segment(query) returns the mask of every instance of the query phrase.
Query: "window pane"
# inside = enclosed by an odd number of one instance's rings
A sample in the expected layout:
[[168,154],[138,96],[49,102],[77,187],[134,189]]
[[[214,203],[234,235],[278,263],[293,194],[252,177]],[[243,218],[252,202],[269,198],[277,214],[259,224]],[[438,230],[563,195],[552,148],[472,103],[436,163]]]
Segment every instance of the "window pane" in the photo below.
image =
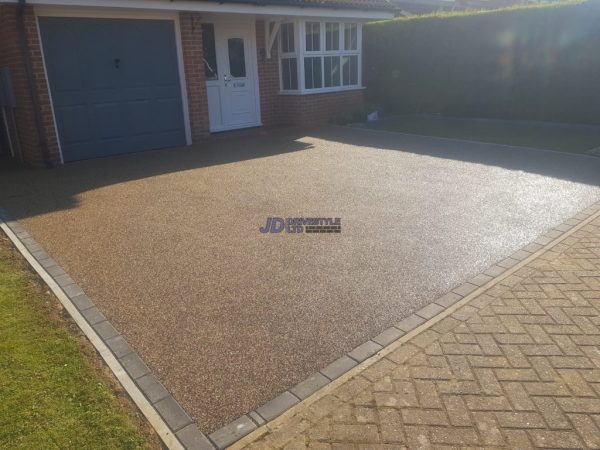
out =
[[320,22],[306,22],[306,51],[320,51]]
[[282,68],[282,86],[283,90],[294,90],[298,89],[297,68],[297,62],[296,58],[284,58],[281,60]]
[[325,56],[324,59],[324,69],[325,87],[333,87],[340,86],[340,56]]
[[228,49],[229,57],[230,73],[232,77],[242,78],[246,76],[246,71],[244,49],[244,42],[242,38],[229,38],[228,41]]
[[294,23],[281,24],[281,45],[283,53],[292,53],[295,51],[294,44]]
[[344,24],[344,50],[357,50],[357,24]]
[[215,43],[214,24],[204,23],[202,26],[203,54],[203,60],[206,80],[213,80],[218,79],[217,65]]
[[346,56],[342,57],[343,86],[354,85],[358,85],[358,58],[357,54],[352,56]]
[[340,32],[338,23],[326,23],[326,50],[329,51],[339,50]]
[[304,57],[305,73],[305,89],[314,89],[322,87],[322,70],[321,65],[322,61],[321,57]]

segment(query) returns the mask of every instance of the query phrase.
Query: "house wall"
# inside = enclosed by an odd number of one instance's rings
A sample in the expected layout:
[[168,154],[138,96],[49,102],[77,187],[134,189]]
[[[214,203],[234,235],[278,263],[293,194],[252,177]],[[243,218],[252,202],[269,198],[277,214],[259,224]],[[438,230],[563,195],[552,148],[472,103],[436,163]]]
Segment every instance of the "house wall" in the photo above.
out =
[[[50,102],[49,92],[44,69],[36,20],[31,6],[26,6],[24,16],[25,28],[29,43],[29,53],[31,61],[33,79],[38,91],[39,107],[42,125],[42,134],[38,133],[33,102],[26,74],[24,59],[22,55],[17,24],[18,6],[10,4],[0,4],[0,67],[8,66],[11,70],[13,87],[17,101],[15,112],[18,140],[23,161],[26,165],[39,167],[47,165],[46,161],[51,164],[60,164],[60,157],[57,137]],[[47,156],[44,155],[44,148],[47,148]]]
[[[50,100],[49,89],[45,73],[37,24],[32,5],[25,8],[25,25],[28,38],[34,82],[38,91],[40,119],[43,125],[41,136],[37,130],[34,106],[28,83],[17,30],[17,5],[0,3],[0,66],[10,66],[18,105],[15,111],[20,146],[24,164],[36,167],[61,164],[59,145]],[[261,119],[264,126],[290,125],[297,126],[317,125],[329,122],[335,116],[358,107],[363,101],[363,90],[304,95],[280,95],[279,65],[276,44],[272,50],[271,58],[267,60],[264,21],[256,20],[257,67],[259,80]],[[206,141],[210,136],[208,106],[203,60],[202,37],[199,14],[190,12],[181,12],[179,16],[182,49],[192,143],[196,144]]]
[[286,124],[296,126],[312,126],[330,123],[337,118],[345,118],[347,114],[362,108],[363,102],[363,89],[359,90],[343,91],[326,93],[305,95],[282,95],[280,101],[280,108],[281,120]]
[[182,48],[185,74],[189,116],[192,138],[192,143],[198,143],[207,139],[209,135],[209,121],[208,106],[203,58],[203,52],[202,33],[200,25],[200,15],[195,13],[183,12],[179,16]]
[[271,58],[267,60],[266,53],[266,46],[265,23],[263,20],[256,20],[256,44],[258,61],[257,66],[259,81],[260,104],[261,110],[261,118],[263,125],[268,126],[281,125],[285,123],[280,114],[280,100],[279,63],[276,43],[272,49]]
[[266,58],[265,26],[263,20],[256,20],[256,34],[258,54],[258,69],[262,123],[267,126],[281,125],[302,126],[311,126],[329,123],[336,117],[356,110],[362,107],[364,100],[364,89],[305,95],[294,95],[280,94],[279,68],[279,61],[276,42],[273,46],[270,59]]

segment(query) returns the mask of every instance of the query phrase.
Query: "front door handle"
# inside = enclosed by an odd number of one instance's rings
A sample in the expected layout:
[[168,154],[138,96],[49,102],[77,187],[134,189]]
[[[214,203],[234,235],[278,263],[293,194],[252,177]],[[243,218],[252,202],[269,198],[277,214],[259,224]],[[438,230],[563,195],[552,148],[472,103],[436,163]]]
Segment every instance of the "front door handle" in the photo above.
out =
[[224,77],[224,83],[226,87],[231,80],[231,77],[229,75],[225,74]]

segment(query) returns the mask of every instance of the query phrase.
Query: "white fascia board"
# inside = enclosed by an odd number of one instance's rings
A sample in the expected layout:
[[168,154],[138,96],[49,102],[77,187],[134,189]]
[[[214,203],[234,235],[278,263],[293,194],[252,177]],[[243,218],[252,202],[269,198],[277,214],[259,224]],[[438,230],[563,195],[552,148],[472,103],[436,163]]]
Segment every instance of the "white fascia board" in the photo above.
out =
[[[112,8],[139,9],[161,11],[182,11],[216,13],[250,14],[255,15],[294,16],[368,20],[391,19],[395,14],[391,11],[376,11],[353,9],[344,9],[284,6],[269,5],[261,6],[256,5],[228,3],[224,4],[212,1],[168,0],[28,0],[27,4],[50,6],[75,7]],[[19,0],[2,0],[7,3],[17,3]]]

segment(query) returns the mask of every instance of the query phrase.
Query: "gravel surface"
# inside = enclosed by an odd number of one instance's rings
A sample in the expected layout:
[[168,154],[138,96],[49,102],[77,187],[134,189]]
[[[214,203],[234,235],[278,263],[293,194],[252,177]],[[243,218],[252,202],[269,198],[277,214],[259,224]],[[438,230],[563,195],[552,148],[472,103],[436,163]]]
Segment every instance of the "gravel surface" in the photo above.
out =
[[[123,157],[83,162],[52,170],[3,169],[0,173],[0,205],[8,209],[76,280],[144,358],[166,386],[198,422],[203,432],[210,432],[267,401],[379,332],[526,244],[600,198],[600,158],[419,137],[366,130],[334,127],[308,131],[290,130],[215,142],[201,147],[158,151]],[[268,217],[342,217],[342,234],[259,234]]]

